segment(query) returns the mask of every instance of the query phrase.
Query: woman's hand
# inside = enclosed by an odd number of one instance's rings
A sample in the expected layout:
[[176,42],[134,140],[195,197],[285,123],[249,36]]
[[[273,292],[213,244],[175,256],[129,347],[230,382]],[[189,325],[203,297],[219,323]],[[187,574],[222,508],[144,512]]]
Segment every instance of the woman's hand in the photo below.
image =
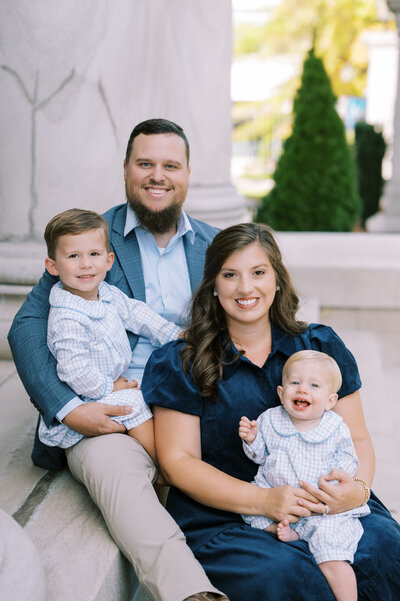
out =
[[259,488],[260,494],[263,495],[263,510],[260,515],[264,515],[277,522],[287,519],[291,523],[297,522],[300,517],[308,517],[313,513],[323,513],[325,505],[313,495],[301,488],[288,486],[279,486],[274,488],[266,489]]
[[[314,513],[322,514],[325,513],[334,514],[344,512],[360,506],[363,502],[365,497],[363,488],[359,483],[355,482],[349,474],[341,470],[334,469],[327,475],[321,475],[318,482],[319,488],[314,487],[308,483],[302,481],[298,484],[305,490],[316,498],[323,504],[322,511],[320,507],[313,506],[305,498],[298,499],[298,504],[308,509]],[[331,484],[330,481],[338,481],[338,484]]]

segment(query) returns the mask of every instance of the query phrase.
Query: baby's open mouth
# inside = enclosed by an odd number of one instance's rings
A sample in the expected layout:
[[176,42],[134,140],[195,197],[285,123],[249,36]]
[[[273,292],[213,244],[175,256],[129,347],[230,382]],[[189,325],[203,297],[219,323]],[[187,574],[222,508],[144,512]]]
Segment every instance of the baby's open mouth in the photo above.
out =
[[298,407],[307,407],[311,404],[307,401],[302,399],[297,399],[294,401],[294,405]]

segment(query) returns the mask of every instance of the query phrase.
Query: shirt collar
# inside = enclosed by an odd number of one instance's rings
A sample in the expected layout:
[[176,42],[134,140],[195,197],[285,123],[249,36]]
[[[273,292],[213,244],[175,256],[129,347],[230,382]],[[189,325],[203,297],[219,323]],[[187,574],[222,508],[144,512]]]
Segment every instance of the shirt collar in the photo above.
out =
[[[188,234],[187,237],[192,245],[194,242],[194,232],[187,215],[182,209],[181,211],[180,218],[179,218],[177,230],[178,238],[182,237]],[[127,207],[126,220],[124,230],[124,238],[133,230],[139,227],[144,227],[140,223],[133,209],[132,209],[128,203]]]
[[103,318],[105,314],[105,307],[104,303],[108,303],[112,301],[112,294],[109,285],[102,281],[99,286],[99,301],[89,301],[62,289],[62,282],[57,282],[51,290],[49,298],[50,306],[56,308],[69,309],[93,318]]
[[326,411],[323,416],[319,424],[311,430],[307,431],[300,431],[296,429],[289,415],[283,407],[279,406],[269,412],[270,422],[273,429],[278,435],[286,437],[291,436],[298,436],[306,442],[315,444],[324,442],[330,438],[341,424],[343,420],[339,415],[331,411]]
[[[287,358],[299,349],[296,345],[296,336],[285,332],[271,322],[271,334],[272,340],[270,357],[279,352]],[[250,362],[244,355],[237,359],[238,351],[232,343],[231,343],[227,351],[224,355],[225,363],[223,371],[223,379],[229,379],[242,361]]]

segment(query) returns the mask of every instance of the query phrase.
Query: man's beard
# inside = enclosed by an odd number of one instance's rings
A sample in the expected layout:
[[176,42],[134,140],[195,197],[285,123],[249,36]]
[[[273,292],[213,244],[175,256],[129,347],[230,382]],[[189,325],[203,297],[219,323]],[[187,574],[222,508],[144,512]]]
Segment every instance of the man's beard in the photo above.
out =
[[181,212],[181,205],[177,204],[171,205],[159,211],[153,211],[149,209],[138,199],[133,195],[129,193],[126,187],[126,195],[128,203],[135,212],[139,222],[151,232],[157,234],[164,234],[176,228]]

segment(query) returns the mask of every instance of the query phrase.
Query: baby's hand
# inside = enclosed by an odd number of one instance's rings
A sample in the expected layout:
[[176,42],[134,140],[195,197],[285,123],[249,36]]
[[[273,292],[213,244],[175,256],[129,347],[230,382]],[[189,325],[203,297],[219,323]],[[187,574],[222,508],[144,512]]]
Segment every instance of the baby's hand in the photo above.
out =
[[120,377],[114,382],[113,391],[114,392],[118,390],[127,389],[131,389],[133,388],[140,389],[136,380],[128,381],[129,380],[125,377]]
[[239,435],[241,439],[250,444],[255,440],[257,434],[258,428],[256,420],[250,421],[246,416],[242,416],[239,423]]

